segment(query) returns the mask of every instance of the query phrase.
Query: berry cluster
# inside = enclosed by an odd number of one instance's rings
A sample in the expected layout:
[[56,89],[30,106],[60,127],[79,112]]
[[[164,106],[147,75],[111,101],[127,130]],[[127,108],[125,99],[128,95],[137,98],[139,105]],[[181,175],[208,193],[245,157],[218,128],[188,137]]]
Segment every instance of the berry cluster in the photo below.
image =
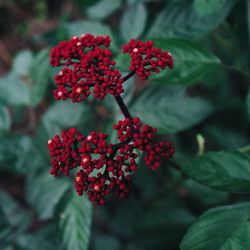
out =
[[132,40],[123,47],[125,53],[129,53],[132,59],[130,69],[131,71],[128,76],[121,78],[121,74],[118,70],[114,68],[115,63],[112,52],[107,48],[110,44],[110,37],[96,36],[88,34],[79,37],[74,37],[68,41],[64,41],[51,50],[51,61],[52,66],[64,66],[55,78],[57,86],[57,88],[54,92],[56,100],[71,98],[73,102],[80,102],[85,99],[90,95],[92,86],[94,97],[102,101],[108,93],[113,95],[126,119],[118,121],[113,127],[117,134],[117,144],[108,143],[108,134],[100,133],[93,131],[85,138],[75,127],[62,132],[61,136],[57,135],[48,141],[48,145],[50,152],[52,168],[50,173],[56,177],[61,171],[64,175],[68,175],[72,169],[80,167],[81,169],[76,173],[75,180],[75,187],[78,194],[81,195],[86,191],[90,200],[97,205],[103,205],[105,201],[105,197],[112,193],[119,198],[124,198],[130,193],[132,176],[138,167],[137,159],[140,153],[144,154],[144,159],[146,166],[153,170],[158,169],[162,158],[170,159],[174,154],[175,151],[171,143],[167,141],[160,141],[156,129],[146,124],[143,125],[138,117],[132,118],[120,95],[124,91],[122,85],[126,80],[134,74],[136,74],[142,79],[148,79],[151,72],[159,72],[160,68],[173,67],[173,59],[169,53],[153,47],[153,42],[144,42]]
[[171,70],[173,67],[173,59],[170,53],[168,52],[162,51],[161,49],[153,47],[153,41],[148,41],[144,42],[137,40],[131,39],[129,43],[123,46],[123,53],[129,53],[131,58],[131,60],[130,71],[134,72],[139,76],[141,80],[147,80],[152,72],[160,73],[160,69],[164,69],[168,66]]
[[174,153],[174,149],[171,143],[167,141],[158,142],[155,129],[147,125],[142,126],[139,118],[130,119],[128,118],[121,120],[113,127],[117,132],[120,143],[114,144],[107,143],[108,134],[92,132],[86,138],[79,133],[74,127],[65,132],[62,132],[62,139],[57,135],[52,139],[49,140],[48,144],[50,151],[52,167],[51,174],[56,176],[60,170],[67,176],[71,169],[81,166],[81,170],[76,174],[75,183],[75,187],[78,194],[81,195],[86,191],[90,200],[99,205],[104,204],[104,197],[112,192],[119,198],[125,198],[130,191],[131,175],[138,167],[136,160],[139,156],[138,151],[142,151],[146,154],[144,159],[147,166],[154,170],[160,166],[160,159],[164,158],[168,159],[172,157]]
[[51,50],[50,58],[51,56],[50,62],[52,66],[65,66],[55,77],[57,88],[54,93],[56,100],[60,99],[64,100],[68,98],[72,99],[72,102],[80,102],[86,99],[90,94],[90,88],[93,87],[94,97],[98,99],[103,100],[108,93],[117,96],[123,92],[121,75],[119,71],[113,67],[115,63],[112,52],[107,48],[110,43],[109,37],[105,37],[99,36],[95,37],[89,34],[87,34],[80,37],[74,37],[68,41],[63,41]]
[[158,142],[157,134],[156,136],[157,129],[150,126],[146,124],[143,126],[138,118],[131,119],[127,118],[123,121],[119,121],[118,124],[114,125],[114,129],[117,130],[118,138],[121,142],[131,141],[131,145],[133,149],[142,150],[145,154],[144,160],[147,166],[154,170],[160,167],[160,159],[163,158],[169,159],[174,155],[175,151],[171,143],[167,141],[162,141]]
[[57,176],[59,171],[64,173],[64,175],[68,175],[70,170],[77,167],[80,159],[80,156],[77,147],[77,143],[83,140],[84,137],[81,134],[81,133],[74,128],[70,128],[67,132],[62,131],[61,138],[57,135],[53,138],[48,141],[48,147],[50,151],[50,153],[52,168],[50,172],[52,175]]
[[[65,100],[69,98],[74,102],[80,102],[88,98],[91,93],[91,88],[93,88],[94,97],[102,101],[108,93],[114,96],[118,96],[124,92],[123,85],[124,79],[122,79],[121,74],[118,69],[114,68],[115,62],[113,59],[113,54],[108,48],[110,45],[110,38],[107,36],[99,36],[95,37],[90,34],[84,34],[80,37],[74,37],[68,41],[63,41],[51,50],[50,57],[50,62],[53,67],[59,66],[63,67],[55,77],[57,88],[54,92],[55,99],[58,100],[60,99]],[[143,80],[148,79],[152,71],[158,73],[160,69],[171,68],[173,67],[173,59],[170,53],[161,50],[161,49],[153,47],[153,41],[142,42],[142,41],[132,39],[129,43],[123,46],[123,53],[129,53],[131,57],[130,71],[138,75],[142,81]]]

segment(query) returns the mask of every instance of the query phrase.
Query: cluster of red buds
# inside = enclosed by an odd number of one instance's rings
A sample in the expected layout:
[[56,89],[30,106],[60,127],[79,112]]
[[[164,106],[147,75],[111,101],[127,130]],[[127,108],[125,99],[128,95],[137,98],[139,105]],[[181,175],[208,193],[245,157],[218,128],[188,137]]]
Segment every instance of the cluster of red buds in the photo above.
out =
[[144,42],[137,40],[131,39],[129,43],[123,46],[123,53],[129,53],[131,58],[131,63],[130,68],[129,68],[131,72],[135,72],[140,78],[140,80],[147,80],[151,74],[151,72],[154,72],[159,73],[160,69],[164,69],[168,66],[171,70],[173,67],[173,59],[170,53],[168,52],[162,51],[161,49],[153,47],[154,44],[153,41],[148,41]]
[[61,136],[57,135],[48,141],[52,167],[50,173],[56,177],[60,172],[68,176],[71,169],[82,168],[76,173],[75,182],[75,187],[78,194],[82,196],[85,191],[90,199],[95,205],[103,205],[105,201],[105,197],[113,192],[119,198],[123,198],[127,196],[131,189],[131,184],[132,176],[138,167],[137,159],[142,153],[146,166],[153,170],[158,169],[162,158],[169,159],[174,155],[175,150],[171,143],[167,141],[161,141],[156,129],[146,124],[143,125],[138,117],[132,118],[120,95],[124,91],[122,85],[132,75],[136,74],[142,79],[147,79],[151,72],[159,72],[160,68],[173,67],[173,59],[169,53],[153,47],[153,41],[144,42],[132,40],[123,47],[125,53],[130,53],[132,59],[130,69],[131,71],[128,76],[122,78],[120,72],[114,68],[115,63],[112,52],[107,48],[110,44],[110,37],[96,36],[88,34],[79,37],[74,37],[68,41],[64,41],[51,50],[51,61],[52,66],[64,66],[55,78],[58,89],[54,92],[56,100],[71,98],[73,102],[79,102],[87,98],[90,94],[91,87],[94,87],[93,94],[98,99],[103,100],[106,95],[110,94],[114,96],[126,119],[118,121],[113,127],[117,134],[117,144],[108,143],[108,134],[92,132],[87,136],[83,136],[75,127],[62,132]]
[[110,44],[110,38],[106,36],[106,37],[99,36],[95,37],[90,34],[84,34],[80,37],[74,37],[68,41],[63,41],[51,50],[50,59],[51,66],[65,66],[55,77],[57,88],[54,93],[56,100],[62,99],[63,100],[70,98],[74,102],[80,102],[89,96],[91,87],[93,87],[94,97],[101,100],[109,93],[115,96],[119,95],[124,91],[122,87],[122,79],[119,70],[114,68],[115,62],[113,59],[113,53],[107,48]]
[[112,144],[107,142],[108,134],[92,132],[86,137],[82,136],[81,133],[74,128],[62,133],[61,138],[57,135],[53,138],[49,140],[48,144],[50,151],[52,166],[51,174],[56,176],[58,172],[62,172],[67,176],[71,169],[81,166],[81,170],[76,174],[75,183],[75,187],[78,194],[81,195],[86,191],[90,200],[97,204],[104,204],[104,197],[112,192],[119,198],[125,198],[130,191],[131,179],[132,173],[137,169],[138,165],[136,160],[139,156],[139,150],[145,153],[144,159],[147,166],[154,170],[160,167],[160,159],[164,158],[168,159],[172,157],[175,151],[171,143],[167,141],[159,141],[156,133],[156,129],[146,125],[143,126],[138,118],[131,119],[127,118],[125,120],[121,120],[113,127],[117,131],[117,135],[120,143]]

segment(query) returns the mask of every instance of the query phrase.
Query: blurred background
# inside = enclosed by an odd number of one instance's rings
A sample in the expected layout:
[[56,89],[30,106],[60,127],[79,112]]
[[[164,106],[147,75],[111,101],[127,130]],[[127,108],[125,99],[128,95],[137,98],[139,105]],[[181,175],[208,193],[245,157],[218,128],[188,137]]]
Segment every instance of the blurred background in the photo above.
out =
[[[209,151],[227,151],[240,149],[244,150],[248,147],[250,135],[249,119],[250,113],[250,93],[247,97],[249,87],[250,9],[249,1],[241,0],[112,0],[0,0],[0,222],[0,250],[7,250],[82,250],[86,249],[103,250],[179,249],[180,242],[187,230],[205,210],[215,206],[249,200],[249,195],[235,194],[214,190],[188,178],[178,170],[194,157]],[[74,184],[68,177],[54,178],[49,174],[50,162],[47,140],[63,129],[74,126],[86,135],[93,130],[109,132],[113,141],[112,126],[121,116],[111,97],[107,97],[103,103],[91,99],[80,104],[73,104],[67,101],[55,101],[53,97],[54,82],[53,77],[59,71],[49,66],[49,50],[60,41],[83,33],[91,33],[97,35],[110,35],[112,40],[111,48],[117,60],[117,66],[125,74],[128,68],[128,58],[121,53],[121,46],[132,38],[149,39],[154,40],[156,45],[171,52],[175,61],[175,69],[171,72],[167,70],[157,75],[153,75],[149,81],[140,82],[135,76],[126,83],[126,91],[123,96],[132,113],[151,125],[158,128],[159,132],[174,143],[177,153],[172,162],[164,162],[159,170],[153,172],[140,163],[140,167],[134,177],[134,188],[128,199],[119,201],[112,197],[108,199],[105,207],[92,207],[86,199],[75,195]]]

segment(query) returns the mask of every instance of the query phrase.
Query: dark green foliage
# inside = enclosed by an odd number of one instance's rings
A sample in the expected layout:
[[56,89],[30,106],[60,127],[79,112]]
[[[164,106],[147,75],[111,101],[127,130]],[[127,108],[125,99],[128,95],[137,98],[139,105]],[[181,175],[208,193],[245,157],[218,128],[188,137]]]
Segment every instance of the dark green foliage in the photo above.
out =
[[[149,123],[163,133],[175,133],[183,130],[193,126],[198,123],[199,123],[211,114],[213,110],[213,105],[209,102],[199,97],[190,97],[185,94],[185,89],[174,88],[170,88],[166,86],[159,86],[157,87],[151,87],[147,89],[136,99],[132,106],[132,110],[134,114],[139,116],[145,123]],[[157,107],[155,107],[154,103],[157,103]]]
[[211,209],[204,213],[192,227],[188,231],[181,244],[181,249],[191,249],[196,250],[201,249],[208,250],[212,248],[215,249],[236,249],[240,250],[247,249],[250,247],[248,230],[250,214],[249,213],[250,203],[241,203],[243,204],[220,207],[213,209]]

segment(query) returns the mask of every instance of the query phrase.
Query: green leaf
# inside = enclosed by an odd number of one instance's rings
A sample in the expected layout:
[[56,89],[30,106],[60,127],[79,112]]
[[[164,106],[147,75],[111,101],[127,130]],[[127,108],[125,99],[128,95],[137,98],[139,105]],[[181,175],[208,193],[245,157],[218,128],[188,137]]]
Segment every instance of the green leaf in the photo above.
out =
[[175,133],[184,130],[193,126],[199,123],[210,115],[213,110],[212,104],[205,100],[198,97],[190,97],[186,95],[184,90],[179,89],[175,88],[161,87],[150,87],[143,92],[135,101],[131,107],[134,115],[139,117],[145,122],[156,128],[163,133]]
[[147,15],[147,11],[145,6],[142,2],[137,4],[130,7],[125,11],[121,21],[121,25],[120,26],[121,32],[123,39],[127,42],[132,38],[136,39],[140,37],[140,36],[144,30],[146,25]]
[[148,33],[148,37],[162,37],[166,38],[173,37],[183,37],[193,39],[199,39],[206,35],[210,32],[216,29],[219,25],[223,23],[230,11],[235,1],[233,0],[228,0],[223,3],[218,9],[209,15],[203,16],[201,17],[197,12],[193,5],[193,1],[177,1],[170,4],[165,8],[162,11],[157,17]]
[[[13,153],[16,157],[16,161],[14,165],[17,172],[21,174],[30,174],[39,170],[44,167],[44,160],[38,148],[36,147],[35,146],[34,142],[31,137],[25,136],[20,136],[22,137],[17,137],[16,144],[12,145],[11,149]],[[30,159],[30,155],[32,155],[32,162]],[[12,143],[14,142],[9,142]]]
[[249,89],[246,102],[247,102],[248,116],[250,121],[250,89]]
[[38,236],[33,234],[27,234],[23,235],[20,235],[17,239],[17,244],[21,249],[22,250],[33,250],[37,249],[42,250],[54,250],[55,248],[55,246],[53,244],[43,237],[42,238],[39,234]]
[[97,21],[85,21],[81,20],[83,21],[78,21],[69,23],[65,25],[66,30],[69,37],[77,36],[81,36],[83,34],[90,33],[94,35],[111,35],[111,31],[109,27]]
[[194,5],[194,8],[201,17],[204,16],[212,14],[217,11],[224,7],[222,6],[225,5],[226,0],[220,0],[216,1],[212,0],[194,0],[193,7]]
[[224,150],[236,150],[248,144],[249,142],[248,138],[245,135],[243,131],[234,131],[231,129],[227,128],[224,126],[218,127],[220,126],[212,125],[208,126],[204,129],[204,131],[205,139],[209,137],[209,141],[213,141],[214,144],[218,147],[223,149]]
[[0,209],[0,243],[1,241],[0,246],[2,249],[4,244],[5,245],[7,243],[5,242],[8,237],[10,233],[9,224],[6,217],[5,218],[5,214],[1,206]]
[[72,127],[83,124],[89,120],[91,116],[91,112],[89,107],[85,104],[76,104],[69,101],[58,101],[60,102],[55,102],[47,111],[43,116],[42,119],[42,124],[45,128],[48,134],[48,136],[52,136],[57,133],[63,128],[67,128]]
[[211,206],[221,204],[226,202],[226,201],[229,197],[229,193],[227,192],[223,192],[214,190],[210,188],[200,184],[196,182],[191,179],[189,179],[184,184],[187,188],[190,194],[198,203],[202,203],[202,204]]
[[5,218],[8,223],[14,230],[21,231],[25,230],[29,224],[31,218],[29,213],[20,206],[19,205],[8,193],[1,191],[0,194],[0,201],[1,199],[0,208],[2,210],[5,216]]
[[128,0],[126,1],[127,5],[132,6],[130,5],[134,5],[139,2],[146,2],[155,1],[153,0]]
[[2,232],[2,231],[6,226],[7,228],[8,223],[6,217],[5,219],[5,214],[1,206],[0,209],[0,219],[1,217],[0,222],[0,232]]
[[36,106],[42,99],[45,96],[47,88],[49,83],[50,73],[49,54],[49,50],[47,49],[43,49],[35,56],[33,61],[32,64],[30,72],[30,77],[32,82],[31,95],[31,102],[32,106]]
[[17,74],[11,73],[2,78],[0,78],[0,90],[1,88],[0,95],[0,101],[5,103],[6,104],[15,106],[24,105],[29,105],[30,101],[30,94],[27,82],[21,80],[21,78],[16,75]]
[[117,206],[117,210],[116,213],[111,215],[109,218],[110,214],[108,213],[102,214],[103,217],[106,221],[106,223],[109,223],[112,231],[124,236],[127,238],[132,238],[134,233],[134,226],[135,222],[144,212],[137,199],[133,201],[134,200],[126,199],[121,205],[120,203],[118,208]]
[[[186,209],[178,207],[166,207],[162,206],[164,207],[157,207],[151,210],[143,219],[137,226],[137,230],[152,232],[156,230],[161,228],[165,228],[167,231],[167,228],[174,227],[179,228],[177,227],[182,227],[186,228],[187,225],[189,225],[194,222],[195,217],[188,211]],[[164,218],[163,219],[162,214],[164,214]]]
[[16,245],[18,250],[48,250],[59,249],[58,238],[57,240],[56,233],[57,230],[54,221],[51,222],[44,225],[40,226],[34,230],[27,232],[24,233],[20,235],[16,238]]
[[[1,138],[0,147],[0,163],[1,169],[9,170],[14,171],[20,174],[29,173],[36,171],[42,167],[44,163],[44,159],[41,156],[40,152],[36,146],[35,148],[33,141],[30,137],[26,136],[6,136]],[[32,155],[32,162],[30,159],[30,155]]]
[[84,196],[80,197],[73,191],[68,197],[65,205],[61,211],[59,221],[59,232],[61,240],[61,244],[62,248],[60,249],[69,250],[87,250],[88,248],[90,236],[90,231],[92,216],[92,207],[89,201]]
[[69,188],[69,183],[66,178],[60,179],[62,178],[56,178],[50,175],[48,168],[46,171],[38,175],[39,176],[30,175],[28,181],[26,191],[26,195],[27,199],[31,205],[35,208],[38,213],[40,219],[47,219],[52,218],[54,214],[55,208],[60,201],[63,196]]
[[106,236],[98,236],[94,242],[94,250],[115,250],[120,249],[120,245],[118,239],[114,238],[116,237]]
[[[162,197],[162,199],[157,199],[152,202],[150,209],[146,212],[145,216],[140,216],[136,218],[135,231],[136,238],[134,238],[146,247],[142,249],[164,249],[165,243],[168,242],[168,249],[177,249],[177,246],[182,238],[188,227],[195,221],[195,217],[186,209],[179,204],[178,206],[172,203],[179,203],[174,196],[169,200],[170,193],[167,197]],[[152,242],[152,238],[154,239]]]
[[174,67],[172,70],[166,69],[157,74],[155,74],[150,78],[164,83],[185,84],[194,84],[199,80],[203,78],[214,69],[221,64],[220,60],[213,54],[203,49],[199,46],[185,39],[154,39],[155,46],[160,48],[171,53],[173,57],[174,61]]
[[1,138],[0,147],[0,163],[1,169],[7,169],[11,167],[16,163],[17,157],[17,152],[19,149],[19,147],[17,146],[19,143],[20,137],[7,137],[7,136]]
[[181,169],[191,178],[205,185],[218,190],[231,191],[243,191],[250,192],[250,156],[239,152],[211,152],[201,156],[196,157],[192,160],[186,163]]
[[11,73],[5,77],[0,79],[0,89],[1,87],[0,100],[5,103],[14,106],[25,105],[29,105],[36,106],[42,99],[46,93],[46,91],[49,81],[50,76],[49,55],[49,49],[44,49],[39,52],[36,56],[33,56],[32,52],[28,50],[20,52],[17,56],[14,62]]
[[114,12],[121,7],[122,3],[122,1],[120,0],[112,1],[114,0],[102,0],[87,9],[87,14],[90,18],[99,19],[103,19],[109,16]]
[[250,238],[249,234],[250,218],[250,203],[243,203],[235,205],[219,207],[214,209],[209,210],[201,216],[198,220],[188,231],[181,244],[181,250],[228,250],[228,249],[243,250],[250,249]]
[[12,67],[13,72],[19,76],[27,77],[29,75],[31,66],[32,66],[33,56],[32,52],[29,50],[23,50],[18,53],[14,59]]
[[7,108],[0,104],[0,132],[8,130],[10,127],[11,122],[11,118]]

